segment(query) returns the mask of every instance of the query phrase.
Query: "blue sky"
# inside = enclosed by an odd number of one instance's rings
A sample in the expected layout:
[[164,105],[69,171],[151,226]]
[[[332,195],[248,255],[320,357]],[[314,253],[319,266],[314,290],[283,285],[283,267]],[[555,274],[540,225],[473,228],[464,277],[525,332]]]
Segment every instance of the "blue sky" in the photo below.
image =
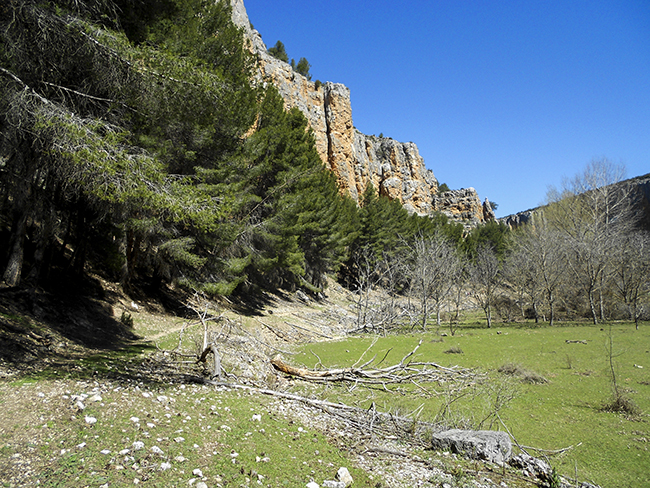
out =
[[270,47],[282,39],[290,58],[306,57],[311,64],[312,80],[340,82],[351,88],[353,124],[362,132],[416,143],[429,169],[451,188],[476,187],[480,197],[498,202],[497,216],[504,216],[542,204],[549,185],[559,186],[563,176],[573,176],[594,159],[606,158],[626,166],[629,177],[650,173],[650,0],[444,0],[374,1],[244,0],[250,21]]

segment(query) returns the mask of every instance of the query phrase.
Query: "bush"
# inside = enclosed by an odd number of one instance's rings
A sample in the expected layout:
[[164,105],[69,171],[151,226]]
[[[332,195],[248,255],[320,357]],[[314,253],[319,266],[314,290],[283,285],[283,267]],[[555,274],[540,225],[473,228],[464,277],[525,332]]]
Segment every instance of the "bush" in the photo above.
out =
[[513,363],[507,363],[498,368],[498,372],[511,376],[514,376],[520,379],[522,382],[532,384],[545,384],[549,382],[546,378],[539,374],[535,372],[525,369],[521,365]]

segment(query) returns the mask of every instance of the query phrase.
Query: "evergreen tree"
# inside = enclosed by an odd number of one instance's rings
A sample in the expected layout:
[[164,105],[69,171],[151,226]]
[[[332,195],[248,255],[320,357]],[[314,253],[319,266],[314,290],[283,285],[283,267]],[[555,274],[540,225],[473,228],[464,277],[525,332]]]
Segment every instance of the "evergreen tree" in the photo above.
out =
[[268,53],[277,59],[284,62],[290,62],[284,45],[279,39],[273,47],[268,49]]
[[309,80],[311,80],[311,75],[309,72],[311,66],[305,57],[301,57],[294,69],[298,73],[304,76]]

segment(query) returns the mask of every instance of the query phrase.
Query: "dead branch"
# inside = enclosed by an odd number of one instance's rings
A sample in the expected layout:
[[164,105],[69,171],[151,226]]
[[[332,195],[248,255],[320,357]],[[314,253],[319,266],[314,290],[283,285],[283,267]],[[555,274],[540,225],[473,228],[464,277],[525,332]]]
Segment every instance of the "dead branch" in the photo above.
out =
[[202,381],[205,384],[236,389],[240,389],[300,402],[320,409],[329,414],[339,418],[350,426],[366,434],[370,431],[381,433],[385,436],[394,435],[401,437],[408,435],[411,440],[416,440],[419,435],[434,431],[441,430],[441,426],[436,424],[414,421],[413,419],[385,412],[381,412],[372,407],[368,410],[343,404],[313,399],[274,390],[263,389],[245,385],[213,381]]
[[286,335],[267,324],[263,322],[256,318],[253,319],[264,326],[272,332],[279,338],[283,340],[288,342]]
[[364,369],[372,360],[359,367],[342,368],[319,371],[295,367],[286,363],[277,355],[271,362],[275,369],[289,375],[309,381],[322,382],[332,381],[337,382],[348,382],[379,385],[407,383],[414,383],[421,389],[425,389],[415,382],[448,382],[474,380],[477,375],[473,370],[458,367],[446,368],[432,362],[419,362],[415,363],[408,361],[416,352],[420,345],[421,341],[412,351],[404,356],[398,364],[382,368]]
[[304,327],[285,321],[286,324],[295,328],[297,328],[308,332],[312,334],[316,335],[329,339],[333,339],[332,337]]

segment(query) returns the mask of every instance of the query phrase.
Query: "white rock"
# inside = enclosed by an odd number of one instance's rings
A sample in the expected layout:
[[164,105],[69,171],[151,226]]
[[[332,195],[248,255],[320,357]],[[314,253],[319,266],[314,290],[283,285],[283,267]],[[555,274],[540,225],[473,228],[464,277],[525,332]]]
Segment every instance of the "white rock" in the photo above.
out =
[[94,425],[97,421],[98,420],[94,417],[90,416],[85,416],[85,422],[90,425]]
[[196,488],[208,488],[206,483],[202,481],[200,481],[196,484]]
[[180,455],[174,458],[174,460],[178,462],[182,462],[186,461],[186,458],[184,456]]
[[178,443],[181,443],[185,441],[185,438],[179,436],[179,437],[174,438],[174,441]]
[[346,488],[346,486],[344,482],[340,481],[328,480],[324,480],[322,486],[324,488]]
[[76,407],[79,411],[83,411],[86,408],[84,404],[81,400],[78,400],[75,404],[75,409]]
[[252,420],[255,421],[261,421],[261,416],[260,414],[256,414],[252,416]]
[[158,446],[154,446],[149,450],[155,454],[160,454],[160,455],[164,454],[162,450]]
[[338,471],[336,476],[337,480],[343,482],[347,488],[349,486],[353,483],[353,479],[350,474],[348,469],[344,467],[341,467]]
[[135,423],[139,423],[140,419],[137,417],[132,417],[131,416],[130,421]]
[[132,446],[135,451],[140,450],[144,448],[145,446],[144,442],[140,441],[135,441]]
[[166,462],[161,463],[159,470],[164,471],[169,469],[172,467],[170,463]]
[[200,478],[204,477],[203,476],[202,470],[198,468],[197,468],[192,471],[192,474]]
[[100,402],[103,400],[101,396],[98,394],[96,394],[88,398],[88,402],[95,403]]
[[157,426],[153,423],[150,423],[150,422],[145,425],[148,425],[146,426],[150,428],[154,428]]
[[110,454],[112,452],[108,449],[105,449],[101,451],[100,450],[101,454],[106,455]]
[[318,484],[312,481],[313,482],[309,482],[306,486],[306,488],[320,488]]
[[87,443],[83,442],[79,444],[75,447],[82,449],[80,448],[83,448],[87,445],[85,444]]

